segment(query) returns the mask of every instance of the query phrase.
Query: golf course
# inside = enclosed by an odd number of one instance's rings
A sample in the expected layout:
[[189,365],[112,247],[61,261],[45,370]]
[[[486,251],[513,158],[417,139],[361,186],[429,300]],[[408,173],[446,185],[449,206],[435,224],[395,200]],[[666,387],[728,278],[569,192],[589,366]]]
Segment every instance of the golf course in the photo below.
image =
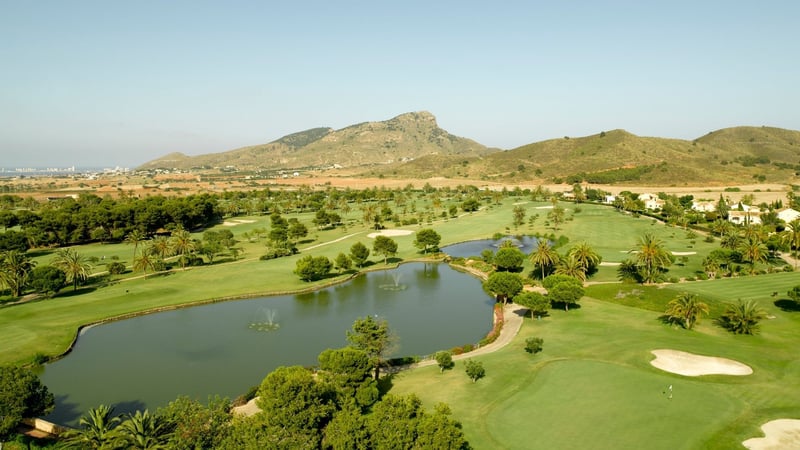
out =
[[[800,284],[799,272],[761,269],[767,273],[701,281],[703,258],[719,246],[719,241],[648,217],[624,213],[608,205],[560,203],[568,218],[556,228],[545,217],[552,203],[508,197],[489,203],[477,211],[400,228],[409,231],[390,234],[399,246],[395,255],[387,259],[372,255],[367,270],[430,257],[414,246],[415,231],[430,227],[442,236],[440,246],[498,235],[549,234],[568,238],[560,253],[579,242],[587,242],[602,258],[603,263],[585,285],[585,296],[570,310],[554,309],[539,319],[526,316],[516,338],[495,352],[473,357],[482,363],[487,375],[475,382],[465,375],[463,358],[447,371],[431,366],[397,372],[388,379],[391,394],[416,394],[428,410],[440,402],[448,404],[471,446],[476,449],[590,448],[715,449],[740,448],[745,440],[763,435],[759,427],[772,420],[800,418],[800,361],[796,353],[800,342],[800,309],[787,299],[786,292]],[[81,326],[183,306],[279,293],[300,292],[346,281],[354,272],[335,273],[318,281],[302,282],[293,272],[296,262],[305,255],[335,257],[360,241],[371,247],[370,227],[360,222],[352,211],[346,228],[316,230],[298,245],[299,255],[260,261],[264,243],[250,237],[269,224],[266,216],[241,216],[209,229],[230,229],[243,248],[238,256],[221,257],[212,264],[147,274],[130,270],[114,278],[102,274],[102,264],[92,269],[104,282],[66,288],[56,297],[5,303],[0,309],[0,339],[4,344],[0,364],[26,364],[37,358],[54,358],[67,352]],[[630,257],[639,235],[654,234],[677,259],[665,276],[674,282],[639,284],[618,282],[618,264]],[[753,374],[683,376],[652,366],[658,348],[733,360],[751,368]],[[728,304],[741,299],[755,302],[767,313],[755,335],[732,334],[716,322]],[[663,319],[669,301],[683,293],[696,294],[710,310],[691,330]],[[135,250],[130,244],[96,244],[75,247],[83,254],[105,260],[121,261],[130,267]],[[539,218],[517,226],[512,225],[512,210],[521,207]],[[543,350],[533,355],[525,351],[526,338],[543,338]],[[32,252],[41,265],[53,259],[52,250]],[[314,214],[301,213],[288,215],[310,225]],[[527,277],[535,268],[527,258],[521,274]]]

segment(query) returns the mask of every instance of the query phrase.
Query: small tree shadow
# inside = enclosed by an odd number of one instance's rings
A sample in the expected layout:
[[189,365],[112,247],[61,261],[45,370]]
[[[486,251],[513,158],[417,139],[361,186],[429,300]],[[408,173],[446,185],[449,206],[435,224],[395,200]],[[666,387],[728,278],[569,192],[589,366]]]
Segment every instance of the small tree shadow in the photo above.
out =
[[393,379],[395,375],[392,373],[388,374],[383,374],[377,382],[377,386],[381,397],[382,397],[386,394],[392,389],[393,385]]
[[779,299],[774,302],[774,305],[781,309],[782,311],[789,312],[800,312],[800,303],[789,299]]
[[[566,308],[567,304],[563,302],[552,302],[552,309],[562,310],[562,311],[566,310]],[[580,303],[570,303],[568,308],[571,312],[571,310],[576,310],[581,309],[581,307]]]
[[74,290],[72,286],[67,286],[60,291],[54,298],[65,298],[87,294],[93,292],[97,290],[97,286],[81,287],[79,286],[77,290]]
[[656,319],[663,324],[670,325],[677,322],[670,316],[666,314],[663,314]]

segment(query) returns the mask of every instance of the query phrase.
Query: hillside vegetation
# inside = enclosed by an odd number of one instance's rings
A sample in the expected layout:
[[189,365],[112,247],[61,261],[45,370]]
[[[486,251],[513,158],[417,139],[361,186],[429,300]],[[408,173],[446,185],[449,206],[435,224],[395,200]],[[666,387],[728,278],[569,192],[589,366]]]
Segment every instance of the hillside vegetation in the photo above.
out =
[[380,165],[411,161],[426,155],[460,155],[475,156],[489,153],[490,149],[471,140],[453,135],[438,127],[435,117],[427,112],[413,112],[401,115],[386,121],[355,124],[339,130],[328,128],[316,128],[289,135],[267,144],[252,146],[221,153],[208,154],[192,157],[174,153],[144,164],[140,168],[146,169],[161,168],[171,169],[214,168],[233,167],[239,170],[275,170],[347,168]]
[[800,170],[800,132],[770,127],[737,127],[718,130],[693,140],[638,136],[620,129],[583,137],[564,137],[537,142],[506,151],[488,148],[474,141],[453,135],[438,127],[435,117],[427,112],[415,112],[401,115],[387,121],[356,124],[339,130],[316,128],[286,136],[270,143],[225,152],[191,157],[176,152],[142,165],[144,169],[163,168],[167,169],[218,168],[275,171],[282,170],[325,171],[330,175],[351,175],[414,179],[440,177],[470,180],[516,182],[585,182],[606,184],[673,185],[764,183],[793,183]]

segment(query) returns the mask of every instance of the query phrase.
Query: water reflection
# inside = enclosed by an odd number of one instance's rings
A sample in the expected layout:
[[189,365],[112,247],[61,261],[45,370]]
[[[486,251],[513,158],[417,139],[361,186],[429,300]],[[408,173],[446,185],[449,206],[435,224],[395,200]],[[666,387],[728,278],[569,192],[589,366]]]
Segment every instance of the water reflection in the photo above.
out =
[[505,241],[509,241],[523,252],[527,254],[533,251],[538,244],[538,239],[533,236],[507,236],[499,239],[486,239],[469,241],[442,247],[441,251],[453,257],[462,257],[464,258],[476,256],[480,256],[483,251],[488,249],[496,252]]

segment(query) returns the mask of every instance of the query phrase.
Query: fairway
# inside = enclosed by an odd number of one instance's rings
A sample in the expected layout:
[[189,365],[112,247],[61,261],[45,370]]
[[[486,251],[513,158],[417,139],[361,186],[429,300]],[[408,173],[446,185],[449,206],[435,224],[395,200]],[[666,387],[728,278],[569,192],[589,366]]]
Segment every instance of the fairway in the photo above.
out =
[[[700,448],[702,444],[697,438],[707,434],[720,424],[730,419],[741,406],[736,400],[727,398],[716,390],[713,384],[687,379],[677,379],[668,375],[604,362],[580,360],[564,360],[551,363],[539,370],[533,381],[511,397],[495,406],[496,413],[488,414],[487,427],[493,440],[501,443],[506,448],[531,449],[574,448],[615,449],[619,448],[678,449]],[[667,391],[671,384],[674,394],[671,400]]]

